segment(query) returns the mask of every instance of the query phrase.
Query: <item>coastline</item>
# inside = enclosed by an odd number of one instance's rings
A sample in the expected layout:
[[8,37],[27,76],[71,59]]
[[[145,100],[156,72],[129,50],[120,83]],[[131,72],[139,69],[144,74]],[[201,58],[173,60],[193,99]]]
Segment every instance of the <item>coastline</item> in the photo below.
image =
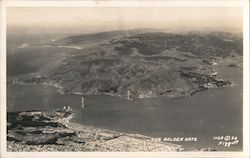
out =
[[[39,144],[28,144],[22,143],[22,141],[16,142],[12,140],[8,141],[7,145],[8,151],[176,151],[180,151],[184,150],[179,145],[177,149],[175,144],[170,144],[163,142],[152,142],[150,137],[142,135],[135,134],[121,133],[114,131],[76,124],[70,121],[71,118],[61,120],[57,118],[52,119],[56,122],[66,126],[60,129],[45,128],[29,129],[27,130],[32,130],[27,132],[25,128],[17,129],[21,127],[17,127],[15,130],[21,133],[31,134],[38,132],[45,134],[41,136],[42,137],[47,137],[46,135],[55,139],[60,140],[50,144],[43,143]],[[229,67],[227,64],[232,62],[228,59],[228,63],[224,63],[221,65],[230,69],[235,68],[242,68],[240,67]],[[41,132],[42,130],[47,131],[57,131],[54,134]],[[218,71],[218,78],[226,78],[225,76],[221,75],[220,71]],[[44,84],[49,86],[53,86],[60,89],[60,86],[51,84]],[[42,113],[46,114],[46,111],[36,111],[34,112]],[[77,141],[79,134],[82,141]],[[156,148],[152,146],[160,146],[160,148],[154,149]],[[26,84],[37,84],[35,83],[23,83]],[[64,133],[58,135],[60,131]],[[151,144],[148,149],[147,144]],[[61,111],[62,114],[67,111]],[[35,138],[40,136],[34,135]],[[70,116],[74,117],[73,116],[72,112]],[[84,140],[87,136],[87,141]],[[217,88],[215,87],[208,87],[211,88]],[[26,111],[28,115],[29,111]],[[65,136],[65,130],[67,131]],[[61,135],[64,135],[61,139]]]
[[[206,80],[211,80],[207,83],[194,83],[198,86],[193,89],[187,90],[189,91],[184,91],[180,89],[169,89],[164,92],[160,92],[156,93],[156,92],[152,93],[152,90],[150,93],[146,92],[145,94],[139,94],[139,96],[131,96],[129,100],[145,98],[150,98],[154,97],[163,96],[171,98],[174,98],[189,97],[198,92],[211,88],[225,87],[229,86],[233,86],[231,81],[226,80],[217,78],[217,73],[219,73],[213,69],[214,73],[216,73],[215,77],[210,74],[206,75],[193,72],[188,72],[180,71],[181,75],[188,75],[188,78],[193,78],[194,76],[197,78],[205,79]],[[75,91],[74,90],[65,92],[64,87],[61,85],[52,81],[47,81],[46,79],[42,78],[38,77],[40,78],[34,78],[35,82],[17,79],[12,79],[7,83],[11,85],[14,84],[27,85],[31,84],[34,85],[38,84],[43,85],[55,87],[60,94],[65,94],[86,95],[103,95],[114,96],[122,98],[127,98],[127,96],[119,94],[111,93],[100,92],[96,93],[86,93]]]
[[8,120],[7,147],[7,151],[17,152],[24,151],[166,151],[170,152],[183,151],[184,149],[179,145],[163,142],[158,142],[152,141],[152,138],[144,135],[136,134],[121,133],[114,131],[86,126],[77,124],[70,121],[74,115],[71,111],[65,110],[60,110],[56,110],[48,111],[37,111],[15,112],[8,112]]

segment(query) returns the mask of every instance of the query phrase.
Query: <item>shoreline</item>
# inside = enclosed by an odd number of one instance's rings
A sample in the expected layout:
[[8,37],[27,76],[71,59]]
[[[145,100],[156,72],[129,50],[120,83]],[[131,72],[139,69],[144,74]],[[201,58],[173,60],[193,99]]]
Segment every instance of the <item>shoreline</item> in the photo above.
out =
[[[64,142],[60,144],[56,144],[36,145],[29,145],[25,144],[13,143],[13,141],[8,141],[8,147],[12,147],[12,149],[8,149],[11,151],[16,148],[20,151],[49,151],[50,148],[53,152],[55,148],[56,151],[69,151],[76,150],[73,148],[77,148],[76,151],[124,151],[125,150],[115,149],[111,148],[106,150],[100,148],[100,146],[88,148],[83,148],[87,150],[82,150],[83,147],[87,147],[82,144],[78,142],[77,143],[73,141],[73,144],[75,144],[75,146],[71,144],[69,148],[64,148],[68,145],[64,145]],[[120,140],[115,140],[120,137],[124,138],[121,142],[127,141],[133,139],[133,141],[138,141],[138,139],[145,139],[149,141],[150,137],[138,134],[119,133],[119,132],[109,130],[105,129],[97,128],[89,126],[81,125],[74,123],[69,119],[67,124],[66,122],[62,122],[65,125],[70,125],[65,129],[69,130],[69,129],[73,130],[74,129],[77,131],[84,131],[88,133],[92,133],[93,137],[99,132],[97,132],[98,130],[101,134],[112,134],[111,138],[106,138],[112,140],[117,143],[120,144]],[[99,141],[99,140],[95,138],[91,140],[93,141]],[[223,64],[223,66],[228,67],[228,64]],[[54,86],[50,84],[49,84],[45,84],[43,85]],[[36,83],[26,83],[28,84],[32,84],[36,85]],[[145,148],[146,149],[142,151],[146,151],[149,150]],[[127,151],[134,151],[133,149],[129,150]],[[81,146],[81,150],[80,150],[79,146]],[[33,132],[37,132],[35,131],[30,131]],[[28,148],[32,147],[32,149]],[[141,141],[144,142],[145,144],[145,141]],[[57,122],[60,123],[62,123],[61,122]],[[113,147],[112,144],[111,147]],[[116,138],[113,137],[118,137]],[[170,146],[172,145],[171,143]],[[140,151],[143,149],[139,150]]]
[[[152,98],[160,96],[165,96],[171,98],[176,98],[189,97],[198,92],[211,88],[228,87],[233,86],[233,82],[220,77],[218,77],[221,73],[216,70],[216,66],[217,68],[219,63],[225,63],[227,62],[232,63],[238,67],[236,68],[241,68],[241,66],[238,66],[238,60],[242,60],[242,57],[236,56],[238,57],[229,57],[222,59],[217,59],[210,62],[213,62],[212,66],[213,72],[214,73],[208,74],[201,74],[197,72],[189,71],[184,71],[180,70],[180,75],[186,76],[187,80],[191,80],[188,82],[193,82],[193,89],[186,90],[178,89],[180,88],[174,89],[166,89],[165,91],[159,92],[147,92],[141,93],[141,92],[131,96],[128,100],[148,98]],[[105,95],[118,97],[122,98],[127,99],[127,97],[128,96],[117,93],[107,92],[88,92],[84,93],[80,91],[70,90],[66,90],[64,89],[66,88],[59,84],[54,81],[49,80],[44,77],[41,77],[38,73],[38,76],[36,73],[32,73],[31,76],[26,79],[13,78],[7,81],[7,84],[11,85],[14,84],[27,85],[31,84],[34,85],[38,84],[42,85],[46,85],[50,86],[55,87],[60,94],[64,94],[87,95]],[[196,78],[196,80],[204,80],[203,82],[199,83],[199,81],[192,81],[192,78]]]
[[62,86],[56,83],[44,82],[29,82],[21,81],[17,79],[14,79],[10,81],[8,81],[8,85],[40,85],[51,86],[57,89],[57,92],[60,94],[66,94],[83,95],[102,95],[113,96],[123,98],[129,100],[140,99],[149,98],[153,98],[161,96],[163,96],[171,98],[176,98],[189,97],[198,92],[206,90],[210,88],[230,87],[234,85],[233,84],[231,81],[220,79],[216,77],[215,77],[212,79],[216,82],[220,82],[221,84],[222,85],[217,85],[217,83],[213,83],[213,84],[210,83],[198,86],[196,89],[188,91],[182,91],[178,89],[174,90],[175,89],[166,90],[166,92],[162,92],[157,95],[158,94],[150,95],[146,94],[137,96],[134,96],[128,99],[124,95],[109,93],[97,92],[99,93],[85,93],[74,91],[64,93],[63,86]]
[[182,151],[184,150],[181,145],[174,144],[165,142],[158,142],[152,141],[152,138],[147,136],[138,134],[120,133],[115,131],[82,125],[74,123],[70,121],[74,114],[70,111],[56,109],[58,110],[46,111],[35,111],[17,112],[8,112],[8,121],[7,128],[8,126],[7,141],[7,151],[166,151],[171,152]]

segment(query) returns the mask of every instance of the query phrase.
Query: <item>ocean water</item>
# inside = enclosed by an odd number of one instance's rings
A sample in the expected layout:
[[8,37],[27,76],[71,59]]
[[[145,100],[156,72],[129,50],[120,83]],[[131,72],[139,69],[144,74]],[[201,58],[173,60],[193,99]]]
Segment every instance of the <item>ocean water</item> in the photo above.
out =
[[[182,137],[186,138],[193,137],[197,138],[197,142],[170,142],[182,145],[185,149],[190,150],[205,148],[209,148],[218,150],[233,151],[237,151],[242,150],[242,75],[242,71],[236,68],[224,68],[220,66],[215,67],[222,72],[219,77],[227,76],[235,85],[231,87],[213,88],[197,93],[194,96],[175,99],[166,97],[136,99],[131,101],[114,96],[100,95],[85,95],[85,108],[81,109],[81,99],[82,95],[68,94],[62,94],[58,93],[57,89],[53,87],[44,85],[8,85],[7,100],[7,111],[45,110],[59,108],[63,108],[63,106],[72,106],[75,116],[72,121],[80,124],[113,130],[121,132],[142,134],[157,138],[165,138]],[[237,136],[239,143],[228,147],[218,145],[218,141],[214,140],[214,136],[228,136]]]

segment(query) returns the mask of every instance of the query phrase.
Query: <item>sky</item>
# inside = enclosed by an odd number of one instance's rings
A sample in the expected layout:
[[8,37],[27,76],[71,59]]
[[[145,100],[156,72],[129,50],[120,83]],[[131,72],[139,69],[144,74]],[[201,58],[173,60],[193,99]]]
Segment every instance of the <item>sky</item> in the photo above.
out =
[[242,30],[242,8],[222,7],[168,7],[9,7],[7,10],[7,24],[8,28],[18,28],[28,32],[31,31],[47,31],[62,32],[60,31],[69,32],[96,32],[114,30],[141,28],[175,29],[186,30],[193,30],[205,28],[214,29],[212,28],[222,29],[229,28],[237,30]]

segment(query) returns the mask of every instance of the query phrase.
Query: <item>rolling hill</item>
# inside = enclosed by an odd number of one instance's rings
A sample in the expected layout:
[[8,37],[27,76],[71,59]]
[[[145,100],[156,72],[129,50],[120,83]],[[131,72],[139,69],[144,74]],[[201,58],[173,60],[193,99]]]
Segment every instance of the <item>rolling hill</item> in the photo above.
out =
[[[201,33],[194,32],[182,34],[158,32],[147,32],[146,31],[120,31],[106,32],[94,34],[70,36],[51,43],[51,46],[78,46],[82,48],[77,50],[71,51],[67,57],[58,65],[39,75],[39,79],[34,76],[26,76],[21,79],[24,83],[32,82],[41,83],[39,82],[54,83],[62,87],[64,93],[105,94],[115,95],[125,97],[130,93],[129,98],[149,97],[162,95],[169,96],[188,96],[198,91],[213,87],[218,87],[230,85],[230,81],[224,81],[216,78],[216,74],[213,69],[213,63],[224,58],[231,58],[242,55],[242,40],[241,36],[228,33],[217,32]],[[87,47],[84,46],[92,42],[94,44]]]

